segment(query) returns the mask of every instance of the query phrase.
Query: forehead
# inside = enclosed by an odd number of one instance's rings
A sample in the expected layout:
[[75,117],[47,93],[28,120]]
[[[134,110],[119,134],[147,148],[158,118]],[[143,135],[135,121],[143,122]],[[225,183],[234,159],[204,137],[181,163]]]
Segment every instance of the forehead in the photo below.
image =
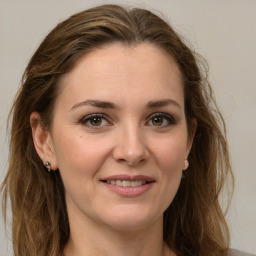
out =
[[128,99],[132,97],[134,101],[144,95],[145,97],[152,98],[156,97],[165,98],[168,93],[180,98],[181,102],[183,99],[183,89],[181,72],[172,57],[163,50],[153,45],[144,43],[134,47],[117,44],[107,45],[101,48],[96,49],[82,57],[76,64],[72,70],[63,77],[62,82],[62,90],[60,97],[64,96],[72,101],[71,95],[76,96],[77,100],[83,100],[87,97],[92,98],[112,98],[118,100]]
[[[64,76],[64,81],[79,74],[87,70],[94,70],[96,73],[90,75],[99,75],[99,72],[103,71],[107,72],[112,71],[114,67],[117,71],[121,71],[121,69],[125,69],[125,72],[134,71],[136,72],[141,71],[151,73],[152,70],[161,73],[161,69],[164,72],[163,66],[171,67],[172,71],[180,75],[180,71],[175,61],[171,55],[164,50],[159,47],[149,43],[142,43],[138,45],[133,46],[125,45],[121,43],[115,43],[109,44],[94,49],[79,59],[75,64],[72,70]],[[137,65],[141,66],[141,70],[137,70]]]

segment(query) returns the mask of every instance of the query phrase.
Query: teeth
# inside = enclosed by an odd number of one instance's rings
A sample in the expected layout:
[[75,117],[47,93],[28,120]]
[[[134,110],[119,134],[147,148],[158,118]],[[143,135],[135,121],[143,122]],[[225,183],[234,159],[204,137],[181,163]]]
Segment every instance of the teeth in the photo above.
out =
[[129,181],[122,181],[122,186],[124,187],[128,187],[129,186],[130,187],[131,186],[131,182]]
[[122,181],[118,180],[116,180],[116,184],[114,185],[121,186],[122,186]]
[[137,187],[138,185],[138,181],[131,181],[131,186],[133,187]]
[[121,180],[123,181],[119,180],[107,180],[107,183],[110,184],[118,186],[127,187],[137,187],[143,185],[147,184],[146,183],[146,181],[139,180],[137,181],[133,181]]

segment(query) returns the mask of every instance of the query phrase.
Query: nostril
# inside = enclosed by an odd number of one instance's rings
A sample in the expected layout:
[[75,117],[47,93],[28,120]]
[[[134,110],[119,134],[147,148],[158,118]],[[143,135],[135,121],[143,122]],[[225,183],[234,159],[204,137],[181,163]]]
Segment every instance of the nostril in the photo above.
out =
[[125,163],[131,166],[133,166],[137,165],[142,162],[143,162],[149,157],[149,153],[146,146],[142,140],[142,137],[137,134],[137,136],[133,131],[133,133],[129,135],[129,131],[122,139],[123,140],[118,140],[117,143],[114,148],[112,154],[113,158],[120,163]]

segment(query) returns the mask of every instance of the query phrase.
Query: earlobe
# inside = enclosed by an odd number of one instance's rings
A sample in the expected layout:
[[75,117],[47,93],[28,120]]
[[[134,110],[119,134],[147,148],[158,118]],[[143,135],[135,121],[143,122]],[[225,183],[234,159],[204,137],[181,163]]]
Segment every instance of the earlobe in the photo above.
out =
[[33,139],[35,148],[44,165],[45,165],[46,161],[51,163],[51,170],[55,170],[57,169],[57,165],[55,157],[54,148],[53,149],[52,139],[49,131],[43,127],[42,126],[40,122],[40,116],[38,112],[33,112],[30,116],[30,124],[31,126]]

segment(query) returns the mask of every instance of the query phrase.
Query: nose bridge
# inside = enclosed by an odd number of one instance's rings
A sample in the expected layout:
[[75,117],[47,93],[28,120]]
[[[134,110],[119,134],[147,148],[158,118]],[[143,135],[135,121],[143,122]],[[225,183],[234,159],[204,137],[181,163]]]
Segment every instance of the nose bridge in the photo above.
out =
[[145,143],[144,136],[142,130],[139,126],[139,125],[133,122],[131,122],[120,128],[120,129],[115,150],[115,156],[116,160],[123,161],[130,165],[135,165],[146,159],[148,155],[147,148]]

